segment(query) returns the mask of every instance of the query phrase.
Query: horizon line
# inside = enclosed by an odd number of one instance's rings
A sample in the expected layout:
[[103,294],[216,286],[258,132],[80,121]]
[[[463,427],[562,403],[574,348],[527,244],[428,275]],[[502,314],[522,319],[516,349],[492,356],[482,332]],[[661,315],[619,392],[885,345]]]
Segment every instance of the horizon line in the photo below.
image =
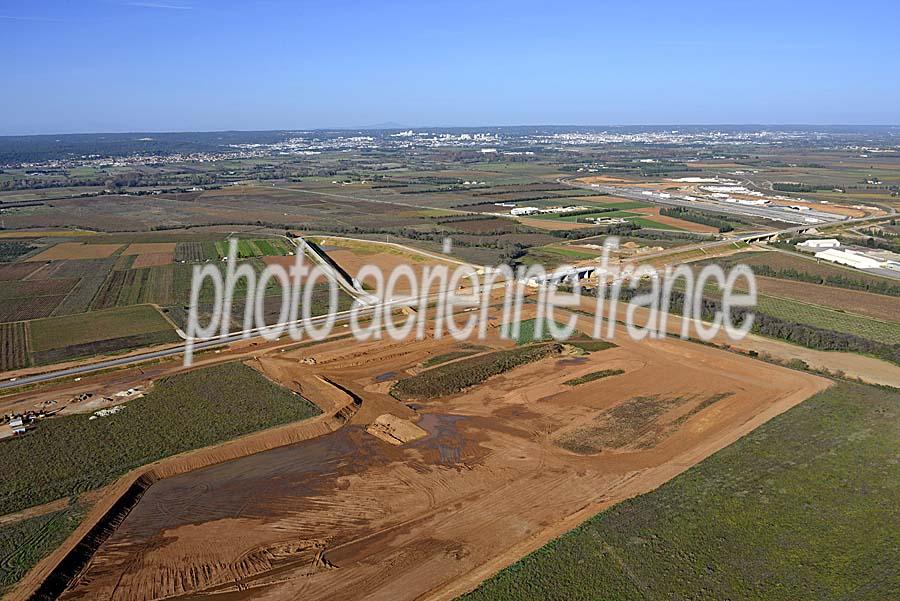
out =
[[402,125],[390,123],[358,126],[308,127],[263,129],[153,130],[149,129],[36,133],[8,133],[0,134],[0,138],[14,138],[56,136],[154,134],[160,135],[183,134],[238,133],[304,132],[349,131],[394,131],[433,129],[443,130],[458,129],[501,129],[524,128],[664,128],[673,127],[712,128],[721,127],[744,128],[816,128],[900,128],[900,123],[756,123],[639,123],[617,124],[554,124],[548,123],[495,125]]

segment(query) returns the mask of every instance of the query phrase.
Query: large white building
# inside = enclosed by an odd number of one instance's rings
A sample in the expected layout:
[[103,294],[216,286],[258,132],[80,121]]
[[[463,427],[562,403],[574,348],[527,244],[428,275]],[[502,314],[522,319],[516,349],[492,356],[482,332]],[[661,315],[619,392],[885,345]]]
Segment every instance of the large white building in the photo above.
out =
[[839,240],[835,239],[811,239],[798,244],[797,245],[798,248],[811,250],[816,249],[838,248],[840,244]]
[[862,269],[870,269],[882,267],[882,261],[864,255],[853,251],[830,248],[825,250],[815,253],[814,257],[831,262]]

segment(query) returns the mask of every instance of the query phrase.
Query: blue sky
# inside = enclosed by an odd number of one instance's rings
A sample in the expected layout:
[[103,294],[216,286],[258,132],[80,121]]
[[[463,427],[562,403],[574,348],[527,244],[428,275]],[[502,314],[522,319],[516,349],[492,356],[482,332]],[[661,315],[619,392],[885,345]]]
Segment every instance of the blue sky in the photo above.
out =
[[900,4],[894,1],[820,2],[655,2],[527,2],[332,1],[324,2],[175,0],[44,2],[0,2],[0,52],[5,86],[0,94],[0,134],[118,131],[167,131],[349,127],[391,122],[412,126],[453,126],[532,124],[830,124],[900,124],[900,45],[896,44]]

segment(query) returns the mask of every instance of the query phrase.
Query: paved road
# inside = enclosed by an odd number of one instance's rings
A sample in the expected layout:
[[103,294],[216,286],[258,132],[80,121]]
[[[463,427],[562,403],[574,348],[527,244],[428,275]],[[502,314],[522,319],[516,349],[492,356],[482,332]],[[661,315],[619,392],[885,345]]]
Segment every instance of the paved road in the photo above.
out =
[[[171,357],[184,354],[184,346],[143,353],[93,363],[0,382],[0,390],[38,383],[71,376],[77,376],[116,367],[126,366],[160,358]],[[207,340],[194,342],[194,352],[225,345],[234,342],[261,337],[261,328],[254,328]],[[357,315],[365,316],[377,310],[382,310],[386,307],[410,305],[410,297],[390,300],[358,309]],[[335,312],[335,324],[349,321],[352,310]],[[310,318],[310,323],[315,326],[321,325],[329,319],[328,315]],[[424,297],[428,302],[438,299],[441,293],[437,292]],[[412,304],[417,307],[422,298],[415,298]],[[285,322],[286,327],[292,324],[301,324],[299,320],[294,322]],[[492,285],[492,289],[502,287],[503,283]]]

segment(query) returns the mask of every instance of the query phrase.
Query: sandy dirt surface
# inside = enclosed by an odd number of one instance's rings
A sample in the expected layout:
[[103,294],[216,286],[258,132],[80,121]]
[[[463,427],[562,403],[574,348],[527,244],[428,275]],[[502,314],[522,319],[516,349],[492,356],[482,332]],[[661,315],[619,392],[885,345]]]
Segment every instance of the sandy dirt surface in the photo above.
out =
[[[637,343],[623,340],[618,347],[584,356],[553,357],[510,371],[461,394],[402,405],[387,394],[392,381],[419,370],[424,359],[455,349],[456,341],[427,339],[419,342],[335,342],[259,358],[254,367],[317,402],[323,386],[337,387],[363,402],[348,426],[327,435],[157,481],[94,556],[91,564],[65,595],[65,599],[151,599],[189,597],[202,593],[210,599],[389,599],[450,598],[607,505],[652,489],[827,385],[829,381],[696,344],[670,339]],[[602,440],[609,410],[637,399],[663,408],[647,419],[624,420],[614,429],[631,435],[593,455],[568,452],[560,443],[575,430]],[[395,447],[365,431],[384,414],[411,421],[428,433],[424,438]],[[562,382],[602,369],[621,369],[626,373],[572,388]],[[511,346],[493,333],[483,344],[500,349]]]
[[[900,387],[900,367],[882,360],[853,353],[833,351],[820,351],[753,334],[749,334],[741,341],[733,341],[724,332],[720,332],[712,342],[746,353],[753,351],[764,353],[785,364],[796,358],[805,361],[811,368],[836,373],[842,373],[851,378],[858,378],[867,383]],[[671,334],[679,334],[681,330],[681,316],[669,315],[667,319],[667,331]],[[646,309],[640,308],[635,312],[637,324],[646,324],[648,313]],[[594,312],[593,301],[583,300],[580,307],[584,310]],[[626,311],[620,310],[617,314],[618,319],[624,319]]]
[[23,520],[43,515],[65,509],[69,504],[69,499],[59,499],[54,501],[40,505],[31,507],[21,511],[0,516],[0,527]]
[[[419,282],[424,282],[423,271],[427,268],[431,268],[442,263],[441,262],[420,256],[405,255],[399,252],[386,252],[356,249],[352,248],[326,247],[326,253],[352,277],[356,277],[362,267],[366,265],[374,265],[381,269],[384,276],[384,286],[387,286],[390,277],[394,269],[401,266],[409,266],[414,274],[415,280]],[[394,290],[400,292],[409,292],[411,288],[408,278],[400,276]],[[448,269],[448,276],[458,266],[450,263],[443,263]],[[374,286],[372,279],[368,278],[362,283]]]
[[367,426],[366,431],[376,437],[392,445],[398,446],[426,437],[428,432],[419,427],[410,420],[406,420],[391,414],[384,414],[377,417],[374,422]]
[[851,378],[858,378],[867,383],[900,387],[900,367],[874,358],[856,354],[828,351],[819,351],[777,340],[751,334],[739,342],[730,341],[724,334],[716,338],[716,342],[728,345],[744,352],[755,351],[760,354],[765,353],[782,362],[788,362],[794,359],[799,359],[807,363],[811,368],[836,373],[842,373]]

